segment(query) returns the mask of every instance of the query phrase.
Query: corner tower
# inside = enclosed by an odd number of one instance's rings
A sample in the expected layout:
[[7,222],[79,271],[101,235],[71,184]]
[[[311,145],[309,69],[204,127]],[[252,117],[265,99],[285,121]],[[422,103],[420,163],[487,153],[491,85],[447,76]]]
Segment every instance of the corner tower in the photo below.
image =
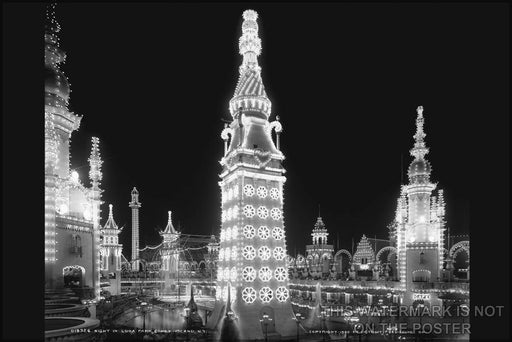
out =
[[142,206],[138,199],[139,193],[135,186],[131,193],[131,202],[129,202],[129,206],[132,210],[132,250],[131,254],[132,270],[139,271],[140,262],[139,261],[139,208]]
[[163,239],[163,246],[161,250],[162,266],[161,270],[162,270],[164,281],[164,290],[169,291],[174,284],[174,280],[178,278],[179,262],[179,241],[180,233],[176,231],[172,223],[172,212],[168,210],[168,223],[164,230],[159,233]]
[[[243,14],[242,35],[239,41],[239,51],[243,58],[239,71],[239,80],[229,106],[233,121],[223,129],[221,136],[225,143],[224,156],[220,162],[223,168],[219,183],[222,194],[222,206],[219,259],[218,258],[217,287],[218,306],[225,307],[229,291],[233,295],[232,310],[238,319],[237,323],[243,339],[263,339],[264,329],[260,320],[266,313],[272,320],[268,327],[268,332],[288,336],[295,334],[294,317],[290,302],[288,284],[287,255],[283,214],[283,186],[286,180],[282,163],[284,156],[279,149],[279,133],[283,130],[279,121],[268,122],[271,112],[271,103],[266,94],[258,61],[261,50],[261,41],[258,35],[257,12],[247,9]],[[276,132],[276,145],[272,138],[272,129]]]
[[123,228],[118,228],[118,227],[113,217],[113,205],[109,204],[109,213],[108,220],[100,231],[102,236],[101,253],[101,271],[104,278],[108,279],[110,285],[108,289],[112,295],[117,295],[121,294],[121,260],[122,246],[119,242],[119,238],[118,236],[121,232]]

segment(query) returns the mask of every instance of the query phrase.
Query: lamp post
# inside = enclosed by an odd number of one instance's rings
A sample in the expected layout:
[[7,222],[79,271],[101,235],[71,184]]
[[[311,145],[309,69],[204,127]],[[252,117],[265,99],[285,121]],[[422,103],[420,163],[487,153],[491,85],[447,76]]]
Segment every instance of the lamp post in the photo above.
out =
[[272,322],[272,318],[269,317],[269,315],[265,313],[265,315],[264,313],[261,320],[260,318],[260,323],[261,321],[264,325],[265,329],[265,342],[269,341],[268,340],[268,325],[271,320]]
[[296,341],[299,341],[299,331],[300,321],[305,318],[299,313],[296,313],[294,318],[292,318],[296,321],[297,327],[297,332]]
[[136,306],[137,310],[141,311],[143,318],[143,331],[145,331],[146,314],[149,307],[147,302],[142,302],[137,307]]

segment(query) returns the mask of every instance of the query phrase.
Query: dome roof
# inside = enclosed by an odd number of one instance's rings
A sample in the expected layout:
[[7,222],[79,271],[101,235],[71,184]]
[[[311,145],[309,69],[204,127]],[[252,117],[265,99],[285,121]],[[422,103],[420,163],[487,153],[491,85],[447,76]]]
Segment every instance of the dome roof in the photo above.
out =
[[409,177],[422,176],[426,176],[430,175],[431,171],[431,167],[429,162],[427,160],[423,159],[417,159],[412,162],[409,167],[408,172]]
[[67,102],[69,98],[70,92],[70,86],[68,81],[66,77],[63,72],[57,69],[47,66],[45,72],[45,92],[59,97],[63,99]]

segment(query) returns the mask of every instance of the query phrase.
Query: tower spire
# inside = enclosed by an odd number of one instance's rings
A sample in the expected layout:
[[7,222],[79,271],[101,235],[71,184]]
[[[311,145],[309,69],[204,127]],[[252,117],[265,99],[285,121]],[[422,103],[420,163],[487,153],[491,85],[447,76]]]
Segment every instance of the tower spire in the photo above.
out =
[[416,132],[414,136],[415,142],[414,147],[410,151],[411,155],[415,157],[415,159],[423,159],[426,154],[428,154],[429,150],[426,146],[424,140],[426,136],[424,130],[424,126],[423,107],[418,105],[417,109]]
[[261,68],[258,63],[258,57],[261,53],[261,40],[258,35],[257,12],[253,10],[247,10],[243,12],[242,34],[239,40],[239,52],[243,57],[242,63],[239,69],[240,77],[232,99],[229,106],[231,114],[234,118],[244,112],[250,111],[262,113],[267,120],[271,112],[271,103],[266,94],[261,76]]

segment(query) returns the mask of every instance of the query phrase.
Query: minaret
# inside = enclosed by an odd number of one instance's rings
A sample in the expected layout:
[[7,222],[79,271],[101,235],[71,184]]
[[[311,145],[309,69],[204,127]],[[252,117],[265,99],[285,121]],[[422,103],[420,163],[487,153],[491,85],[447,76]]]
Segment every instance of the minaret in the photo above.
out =
[[159,233],[163,239],[163,245],[161,250],[162,262],[162,270],[164,278],[165,284],[165,289],[169,290],[173,284],[174,279],[177,279],[179,267],[179,252],[178,245],[180,234],[173,226],[172,221],[172,212],[168,210],[168,221],[167,225],[164,230]]
[[109,203],[109,215],[107,221],[101,230],[102,241],[101,248],[101,270],[105,278],[109,279],[110,285],[109,290],[112,295],[117,295],[121,293],[121,284],[120,280],[121,274],[121,260],[122,246],[119,242],[118,234],[123,230],[118,228],[113,216],[113,205]]
[[320,214],[320,208],[319,213],[311,235],[312,237],[312,245],[306,245],[306,250],[308,259],[311,255],[313,261],[310,268],[314,272],[329,273],[329,267],[333,257],[334,250],[333,245],[327,245],[327,239],[329,234],[324,223]]
[[103,161],[101,160],[99,148],[99,138],[93,136],[91,139],[92,144],[90,157],[88,158],[90,168],[89,177],[91,184],[91,188],[89,193],[89,197],[91,202],[91,206],[93,226],[93,242],[92,246],[93,264],[93,276],[96,299],[99,300],[100,294],[100,280],[101,256],[100,252],[101,244],[100,232],[101,226],[100,227],[101,212],[100,205],[102,204],[101,197],[102,190],[100,188],[102,177],[102,173],[101,169]]
[[[399,200],[399,207],[397,217],[397,244],[400,281],[406,286],[408,290],[412,288],[413,282],[435,282],[440,280],[443,262],[444,236],[444,203],[442,189],[438,197],[432,195],[438,184],[430,182],[431,167],[426,157],[429,151],[425,143],[423,107],[419,106],[417,110],[415,141],[414,145],[410,152],[414,159],[411,163],[408,170],[409,184],[403,186],[401,196]],[[404,298],[405,304],[412,303],[412,291],[407,291]],[[441,206],[437,198],[440,198]]]
[[266,94],[257,57],[261,52],[261,41],[258,35],[257,13],[251,9],[243,12],[242,36],[239,41],[240,53],[243,57],[242,64],[239,69],[240,76],[229,106],[233,120],[229,126],[224,128],[221,135],[226,144],[224,156],[220,162],[223,168],[219,183],[222,194],[222,207],[219,257],[217,275],[217,296],[220,300],[215,310],[221,310],[226,304],[229,291],[233,297],[232,310],[238,318],[237,322],[244,339],[261,339],[265,336],[260,322],[261,314],[264,310],[272,319],[272,324],[268,326],[269,333],[276,332],[284,336],[295,336],[294,316],[290,302],[288,286],[287,254],[283,213],[283,186],[285,181],[283,163],[284,155],[277,148],[272,138],[272,130],[279,132],[283,129],[278,121],[269,122],[271,111],[271,103]]
[[140,266],[139,257],[139,208],[141,207],[141,203],[138,200],[139,193],[135,186],[131,193],[132,200],[129,204],[129,206],[132,210],[132,254],[131,258],[132,266],[132,270],[138,271]]

